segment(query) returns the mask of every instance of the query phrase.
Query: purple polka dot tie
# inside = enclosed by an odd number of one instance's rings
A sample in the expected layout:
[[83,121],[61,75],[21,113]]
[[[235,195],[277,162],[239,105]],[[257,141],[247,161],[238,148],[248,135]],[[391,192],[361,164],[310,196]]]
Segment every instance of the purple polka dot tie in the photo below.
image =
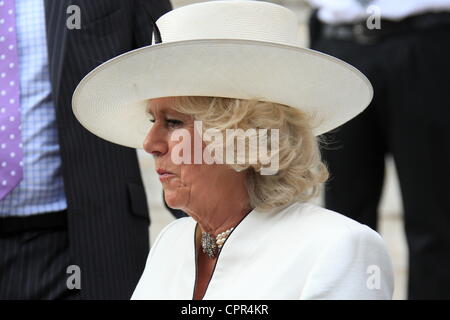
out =
[[20,129],[19,74],[18,57],[16,35],[16,23],[15,0],[0,0],[0,200],[2,199],[17,186],[23,177],[22,162],[23,156]]

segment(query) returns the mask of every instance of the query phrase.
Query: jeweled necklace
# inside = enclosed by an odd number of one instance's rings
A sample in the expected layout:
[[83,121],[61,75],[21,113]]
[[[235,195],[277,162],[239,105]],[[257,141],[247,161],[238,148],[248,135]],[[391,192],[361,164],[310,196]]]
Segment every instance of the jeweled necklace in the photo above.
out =
[[203,250],[203,252],[207,254],[210,258],[215,258],[218,254],[222,247],[225,241],[231,233],[233,231],[234,227],[231,228],[219,234],[215,237],[212,235],[206,232],[202,232],[201,243]]

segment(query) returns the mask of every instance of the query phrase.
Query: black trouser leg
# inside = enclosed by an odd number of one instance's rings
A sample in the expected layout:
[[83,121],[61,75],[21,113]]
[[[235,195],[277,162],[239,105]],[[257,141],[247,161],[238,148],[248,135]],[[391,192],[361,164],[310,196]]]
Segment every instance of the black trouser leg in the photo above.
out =
[[67,278],[71,275],[66,273],[67,268],[71,263],[67,230],[63,229],[50,230],[46,230],[24,231],[9,235],[0,235],[0,299],[34,299],[78,299],[78,291],[75,289],[70,291],[67,287]]
[[372,46],[361,46],[348,41],[330,40],[318,38],[314,42],[313,49],[335,56],[350,63],[365,73],[372,83],[375,94],[371,105],[362,113],[347,123],[326,135],[327,144],[322,148],[323,159],[327,164],[330,171],[330,178],[325,187],[325,207],[343,214],[369,226],[373,229],[377,229],[377,218],[378,206],[384,179],[385,155],[387,151],[386,136],[384,125],[386,97],[382,74],[380,68],[369,56],[378,50]]
[[368,111],[346,125],[340,128],[333,134],[329,134],[327,139],[332,141],[322,150],[323,158],[327,164],[330,171],[330,178],[325,187],[325,206],[330,209],[343,214],[351,218],[367,225],[376,230],[377,225],[377,210],[383,183],[384,171],[384,148],[376,140],[377,132],[371,124],[372,112]]
[[390,106],[392,110],[391,141],[392,150],[396,163],[403,197],[405,229],[409,250],[409,282],[408,295],[410,299],[450,299],[450,120],[450,26],[448,27],[418,32],[408,37],[397,46],[398,55],[389,60],[393,63],[387,68],[390,91]]

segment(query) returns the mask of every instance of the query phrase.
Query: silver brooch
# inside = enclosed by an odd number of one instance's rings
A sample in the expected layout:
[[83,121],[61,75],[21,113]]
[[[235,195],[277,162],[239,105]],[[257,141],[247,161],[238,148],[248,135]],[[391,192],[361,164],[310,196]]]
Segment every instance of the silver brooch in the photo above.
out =
[[208,233],[204,232],[202,232],[201,243],[203,250],[203,252],[209,256],[209,258],[215,258],[222,247],[225,241],[231,233],[234,228],[231,228],[221,233],[215,237],[212,235]]

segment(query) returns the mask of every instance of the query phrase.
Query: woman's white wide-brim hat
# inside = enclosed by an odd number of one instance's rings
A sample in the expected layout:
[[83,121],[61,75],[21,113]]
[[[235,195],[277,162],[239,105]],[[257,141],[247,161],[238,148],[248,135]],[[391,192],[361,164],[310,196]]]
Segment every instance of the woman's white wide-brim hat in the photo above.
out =
[[275,102],[297,108],[314,116],[316,121],[315,134],[320,135],[341,125],[363,111],[371,101],[373,93],[371,84],[363,74],[349,64],[330,56],[302,47],[297,17],[291,10],[278,5],[257,1],[211,1],[181,7],[163,15],[156,22],[160,31],[162,42],[125,53],[102,64],[88,74],[79,84],[74,93],[72,102],[74,115],[84,127],[99,137],[118,144],[135,148],[142,148],[145,137],[152,125],[147,111],[148,99],[172,96],[214,96]]

